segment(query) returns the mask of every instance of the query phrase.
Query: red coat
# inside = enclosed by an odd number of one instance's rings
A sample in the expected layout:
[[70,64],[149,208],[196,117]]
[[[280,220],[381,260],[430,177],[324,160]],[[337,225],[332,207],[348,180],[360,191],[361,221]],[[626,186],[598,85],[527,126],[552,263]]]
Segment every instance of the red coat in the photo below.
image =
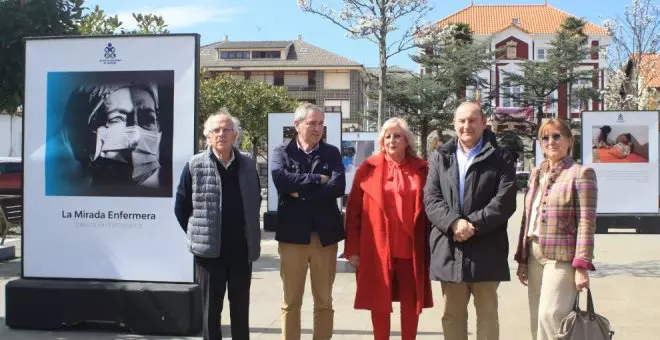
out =
[[[398,301],[397,287],[393,287],[392,276],[393,267],[389,243],[390,237],[386,223],[387,217],[383,209],[384,186],[383,177],[388,170],[384,154],[377,154],[365,160],[356,173],[346,207],[346,234],[344,256],[359,255],[359,267],[356,273],[357,287],[354,308],[385,312],[392,312],[392,301]],[[422,309],[433,306],[429,267],[430,252],[429,247],[429,237],[430,225],[424,210],[423,197],[423,190],[428,170],[428,164],[424,159],[409,157],[411,167],[415,173],[414,179],[420,189],[415,205],[414,248],[412,257],[417,296],[417,312],[421,313]]]

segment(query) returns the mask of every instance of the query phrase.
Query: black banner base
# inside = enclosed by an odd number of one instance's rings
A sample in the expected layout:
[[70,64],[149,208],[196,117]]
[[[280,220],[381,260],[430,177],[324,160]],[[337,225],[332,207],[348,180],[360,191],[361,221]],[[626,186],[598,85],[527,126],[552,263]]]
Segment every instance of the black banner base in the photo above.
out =
[[82,324],[113,324],[137,334],[148,335],[197,335],[202,329],[201,291],[197,284],[180,284],[67,280],[17,279],[7,283],[5,291],[6,313],[6,325],[13,329],[52,330],[62,330]]
[[634,215],[614,214],[598,214],[596,220],[596,234],[605,234],[610,232],[610,229],[634,229],[637,234],[660,234],[660,215],[656,214],[638,214]]

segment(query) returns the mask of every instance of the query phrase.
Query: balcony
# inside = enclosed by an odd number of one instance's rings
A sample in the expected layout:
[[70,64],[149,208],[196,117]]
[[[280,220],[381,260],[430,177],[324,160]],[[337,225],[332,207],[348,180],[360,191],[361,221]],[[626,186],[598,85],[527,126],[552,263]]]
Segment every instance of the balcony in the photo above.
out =
[[316,86],[314,85],[278,85],[287,87],[287,90],[290,91],[316,91]]

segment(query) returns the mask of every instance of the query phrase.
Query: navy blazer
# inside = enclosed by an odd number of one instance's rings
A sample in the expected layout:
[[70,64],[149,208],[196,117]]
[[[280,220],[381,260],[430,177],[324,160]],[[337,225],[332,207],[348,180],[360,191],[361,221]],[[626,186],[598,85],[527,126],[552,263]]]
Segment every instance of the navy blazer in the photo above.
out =
[[[331,245],[339,242],[345,238],[342,216],[337,203],[337,198],[342,197],[345,191],[345,172],[340,151],[337,147],[320,141],[317,151],[307,154],[298,148],[296,136],[290,141],[275,148],[271,160],[271,175],[278,194],[278,219],[275,239],[280,242],[299,244],[310,244],[310,232],[317,232],[323,246]],[[330,180],[324,184],[320,183],[321,175],[329,176]],[[299,198],[294,198],[290,193],[298,193]]]

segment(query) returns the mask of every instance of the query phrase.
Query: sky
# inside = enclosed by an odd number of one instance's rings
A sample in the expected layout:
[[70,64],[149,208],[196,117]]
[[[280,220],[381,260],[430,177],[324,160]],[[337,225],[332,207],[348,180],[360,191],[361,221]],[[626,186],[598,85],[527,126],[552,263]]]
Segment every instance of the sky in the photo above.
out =
[[[373,43],[365,39],[356,40],[346,37],[344,30],[317,15],[304,12],[296,6],[297,0],[86,0],[86,5],[92,8],[97,4],[108,14],[118,14],[127,29],[135,25],[130,13],[155,13],[163,16],[172,33],[197,33],[201,35],[201,44],[204,45],[223,40],[226,34],[230,41],[261,40],[296,40],[300,34],[305,41],[360,63],[367,67],[378,67],[378,47]],[[556,7],[595,24],[601,24],[604,19],[621,16],[626,6],[631,4],[632,0],[548,0],[549,5]],[[473,2],[477,4],[543,4],[542,0],[429,0],[434,9],[424,18],[426,22],[434,22],[452,14],[468,6]],[[388,60],[388,65],[398,65],[417,72],[417,67],[410,57],[413,49],[394,56]],[[330,7],[341,11],[342,0],[312,0],[313,4],[327,3]]]

